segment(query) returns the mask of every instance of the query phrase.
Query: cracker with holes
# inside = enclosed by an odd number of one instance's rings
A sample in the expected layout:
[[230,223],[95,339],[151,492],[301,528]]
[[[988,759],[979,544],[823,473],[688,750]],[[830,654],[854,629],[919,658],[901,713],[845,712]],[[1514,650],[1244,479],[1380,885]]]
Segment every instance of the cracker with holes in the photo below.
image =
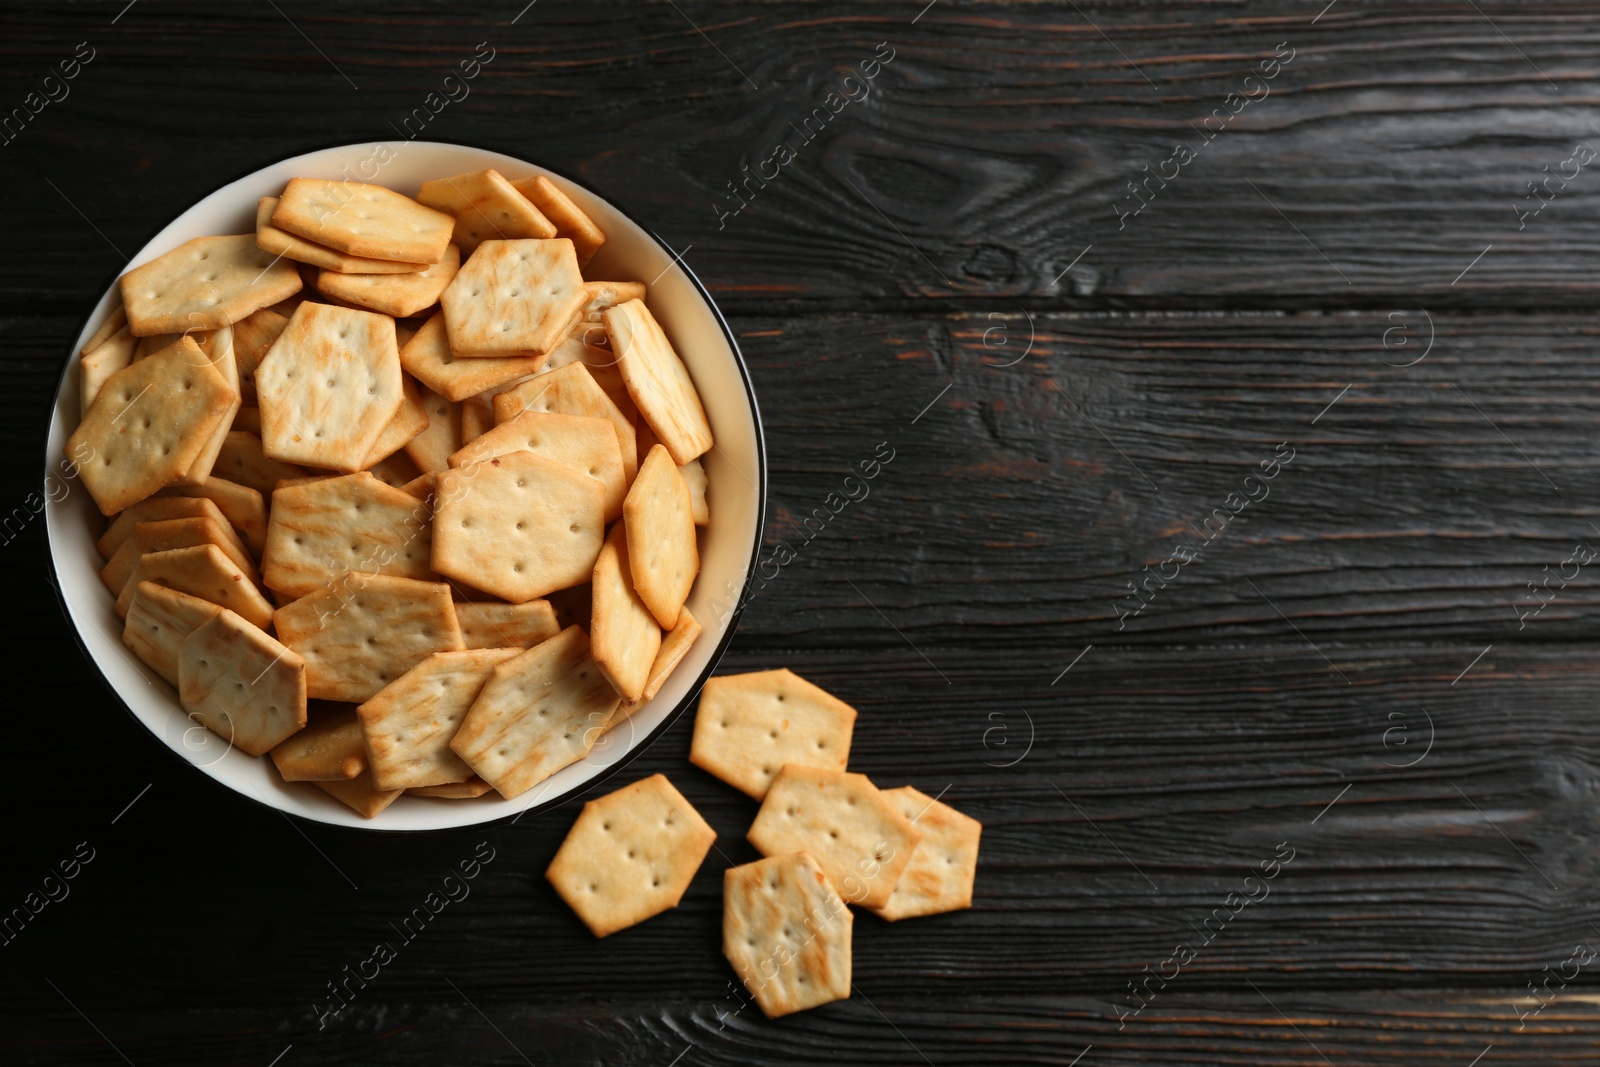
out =
[[470,256],[440,298],[452,350],[459,357],[497,357],[544,354],[557,346],[576,319],[584,301],[581,276],[570,240],[485,240]]
[[203,335],[193,335],[205,356],[224,377],[234,394],[234,398],[222,421],[214,430],[179,484],[200,486],[208,478],[242,403],[241,384],[234,355],[232,326],[226,326]]
[[427,504],[364,471],[282,488],[273,493],[266,544],[262,559],[262,580],[267,587],[294,596],[303,596],[344,575],[396,575],[424,581],[438,580],[430,565],[432,546],[431,512]]
[[321,704],[308,706],[308,721],[305,727],[271,749],[270,755],[283,781],[345,781],[361,775],[368,765],[360,722],[353,709],[343,705]]
[[773,781],[746,838],[765,855],[772,856],[803,850],[812,855],[846,901],[869,908],[885,907],[923,834],[865,775],[786,764]]
[[982,823],[909,786],[881,791],[923,835],[885,905],[871,911],[889,921],[962,910],[971,906]]
[[[436,473],[449,469],[448,457],[461,447],[460,405],[425,386],[419,386],[419,396],[428,424],[403,446],[406,453],[423,473]],[[406,360],[402,348],[402,365]]]
[[562,629],[549,602],[544,600],[533,600],[518,604],[491,602],[471,602],[457,600],[455,606],[466,648],[529,648],[556,635]]
[[449,745],[494,668],[521,654],[522,649],[501,647],[437,653],[426,658],[357,708],[375,788],[402,789],[464,782],[474,774]]
[[515,452],[526,452],[554,462],[596,481],[603,487],[603,514],[608,522],[621,515],[627,487],[618,439],[613,425],[605,419],[530,410],[494,427],[467,444],[450,457],[451,466],[459,468]]
[[[366,469],[373,469],[379,464],[400,452],[403,447],[427,428],[429,417],[420,389],[411,378],[402,374],[402,399],[399,407],[381,432],[377,441],[369,452],[364,463]],[[421,470],[417,470],[401,481],[408,481],[417,474]],[[402,456],[397,462],[402,465],[406,458]]]
[[596,479],[529,452],[515,452],[439,474],[434,513],[432,564],[434,571],[516,604],[588,580],[604,538],[604,488]]
[[460,267],[460,250],[451,244],[439,262],[428,265],[423,271],[401,274],[355,274],[326,270],[319,271],[316,283],[318,291],[340,300],[399,318],[416,315],[433,306],[454,277]]
[[138,337],[216,329],[234,323],[256,311],[290,297],[300,290],[303,282],[294,264],[258,248],[254,235],[198,237],[126,273],[119,282],[131,334]]
[[[403,368],[430,389],[451,401],[461,401],[496,387],[539,372],[543,367],[543,358],[538,356],[512,356],[504,358],[460,358],[451,349],[443,312],[430,318],[399,353]],[[457,439],[456,448],[460,448],[460,415],[458,409],[456,417]]]
[[766,1016],[773,1018],[849,997],[851,984],[853,916],[815,858],[803,851],[729,868],[724,873],[723,952]]
[[619,719],[629,716],[654,698],[666,680],[685,656],[701,632],[701,625],[686,607],[680,611],[677,625],[661,639],[659,650],[651,667],[643,691],[637,700],[625,701],[619,711]]
[[512,186],[535,207],[553,226],[552,234],[531,236],[559,236],[573,241],[579,266],[585,266],[606,240],[606,234],[552,180],[542,174],[512,182]]
[[596,937],[602,938],[676,907],[714,842],[716,833],[664,775],[656,774],[586,803],[545,873],[547,880]]
[[209,544],[218,547],[250,582],[256,582],[258,578],[254,565],[238,536],[226,523],[207,516],[136,523],[132,534],[125,539],[100,573],[102,580],[114,596],[120,595],[144,554]]
[[513,798],[588,754],[610,723],[621,700],[591,657],[589,641],[581,628],[575,626],[495,667],[450,744],[450,748],[507,799]]
[[273,225],[271,220],[279,202],[278,197],[262,197],[258,202],[256,240],[257,246],[274,255],[328,270],[364,274],[377,274],[410,273],[418,271],[423,265],[418,263],[377,259],[350,255],[305,239]]
[[689,759],[692,763],[759,800],[783,766],[790,763],[842,771],[847,765],[857,710],[787,669],[716,676],[706,681],[701,693]]
[[263,450],[267,456],[283,462],[348,471],[360,470],[385,427],[402,403],[402,382],[393,319],[385,315],[307,302],[300,305],[257,369],[256,384],[261,413]]
[[153,583],[139,584],[127,612],[123,635],[124,644],[175,688],[179,682],[179,653],[184,638],[220,613],[222,609],[212,602]]
[[78,474],[103,514],[110,516],[184,478],[238,401],[238,395],[190,337],[186,337],[112,375],[101,388],[89,410],[67,442],[66,453],[78,464]]
[[184,638],[179,653],[179,695],[184,711],[233,746],[253,756],[261,756],[307,724],[307,670],[300,656],[226,608]]
[[[637,409],[628,393],[615,357],[610,348],[604,345],[606,337],[603,325],[591,324],[586,328],[575,329],[544,357],[543,362],[537,366],[535,373],[542,374],[558,370],[573,363],[582,363],[596,383],[633,424],[637,417]],[[586,330],[598,334],[597,338],[585,337]],[[641,446],[638,451],[643,452],[649,450]]]
[[379,185],[321,179],[291,178],[271,216],[270,224],[304,239],[358,257],[429,264],[438,262],[445,256],[455,219]]
[[111,377],[131,363],[138,339],[133,336],[127,326],[123,325],[119,330],[93,348],[84,352],[80,359],[80,417],[87,414],[97,393]]
[[436,652],[462,650],[463,643],[447,585],[390,575],[367,576],[348,574],[280,608],[274,614],[274,625],[281,640],[305,659],[308,694],[312,697],[354,703],[364,702],[423,659]]
[[686,464],[711,449],[713,437],[698,393],[687,368],[642,300],[632,300],[605,311],[602,318],[628,392],[659,441],[666,446],[676,464]]
[[212,475],[252,488],[269,498],[280,481],[307,476],[306,468],[273,459],[265,455],[260,435],[244,430],[234,429],[228,433],[212,470]]
[[525,381],[494,396],[493,405],[497,425],[511,421],[526,411],[603,419],[611,424],[616,435],[622,461],[622,485],[631,485],[637,473],[639,460],[634,425],[596,382],[586,363],[575,361]]
[[557,237],[557,226],[495,169],[481,171],[423,182],[417,198],[420,203],[455,216],[454,239],[464,253],[469,255],[486,240],[528,238],[545,239]]
[[658,444],[651,449],[629,490],[624,505],[624,522],[633,586],[658,623],[667,630],[674,626],[700,567],[691,492],[665,447]]
[[214,544],[147,553],[141,556],[115,603],[116,614],[125,619],[140,584],[150,582],[202,598],[233,611],[254,625],[265,628],[270,624],[273,608],[250,578]]
[[661,630],[634,588],[631,576],[628,543],[624,531],[625,521],[613,527],[598,557],[593,571],[591,633],[594,660],[625,701],[635,701],[641,698],[661,643]]
[[234,356],[243,392],[248,403],[256,405],[254,381],[255,373],[261,361],[288,324],[288,317],[270,308],[263,308],[233,325]]

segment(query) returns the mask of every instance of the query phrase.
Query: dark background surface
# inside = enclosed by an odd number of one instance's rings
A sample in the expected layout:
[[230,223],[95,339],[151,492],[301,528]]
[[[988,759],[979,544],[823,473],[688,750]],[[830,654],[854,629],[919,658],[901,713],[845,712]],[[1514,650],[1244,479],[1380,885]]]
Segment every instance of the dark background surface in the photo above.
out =
[[[43,1064],[836,1063],[1593,1063],[1600,1030],[1595,622],[1600,611],[1594,568],[1554,578],[1580,544],[1598,545],[1597,174],[1585,167],[1518,229],[1529,186],[1600,138],[1594,5],[1538,3],[904,3],[372,5],[247,2],[209,6],[115,1],[0,12],[0,110],[11,109],[84,40],[97,58],[1,152],[0,513],[35,491],[52,391],[83,315],[131,250],[204,193],[248,170],[322,144],[384,139],[480,41],[496,56],[426,132],[544,161],[615,197],[687,255],[738,333],[763,404],[770,460],[769,544],[784,538],[883,440],[897,458],[748,608],[723,670],[790,666],[859,707],[853,769],[936,793],[986,824],[973,910],[894,926],[858,918],[853,999],[772,1023],[740,1005],[720,951],[720,869],[755,855],[742,838],[756,805],[686,764],[691,716],[683,717],[631,769],[667,772],[721,835],[679,910],[595,943],[541,877],[579,801],[510,828],[402,838],[290,822],[187,770],[116,706],[77,651],[49,589],[38,522],[1,547],[6,722],[0,910],[14,907],[84,841],[96,857],[12,944],[0,947],[0,1061]],[[312,1006],[484,839],[497,859],[339,1018],[318,1030]],[[718,225],[718,194],[882,43],[896,58],[745,210]],[[1167,560],[1283,441],[1296,456],[1198,559],[1118,629],[1127,582]],[[1158,970],[1283,842],[1295,858],[1135,1015],[1129,985]],[[1257,94],[1136,217],[1129,189],[1237,91]],[[1293,57],[1267,85],[1245,79],[1276,51]]]

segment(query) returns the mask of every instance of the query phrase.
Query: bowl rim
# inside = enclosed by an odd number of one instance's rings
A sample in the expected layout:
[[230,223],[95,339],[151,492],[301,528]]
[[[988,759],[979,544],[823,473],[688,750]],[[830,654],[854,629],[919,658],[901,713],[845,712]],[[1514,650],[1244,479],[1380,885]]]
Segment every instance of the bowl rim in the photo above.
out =
[[[205,774],[202,767],[183,758],[168,745],[157,746],[201,778],[257,806],[331,830],[400,834],[449,834],[513,823],[591,794],[657,742],[683,716],[720,663],[735,636],[760,559],[768,499],[768,473],[763,421],[748,365],[723,312],[685,259],[621,200],[603,193],[567,172],[521,154],[470,141],[407,140],[411,143],[470,149],[509,156],[542,169],[611,204],[672,259],[698,293],[726,340],[740,377],[753,424],[756,459],[756,518],[750,562],[729,616],[729,625],[689,690],[650,733],[576,789],[520,810],[468,824],[446,827],[404,827],[381,824],[381,819],[363,825],[323,822],[272,804],[259,795],[232,788]],[[62,590],[48,522],[43,524],[47,579],[78,650],[90,664],[97,679],[122,710],[146,733],[151,731],[108,678],[79,631]],[[55,410],[77,361],[76,338],[81,337],[95,311],[93,306],[81,318],[51,397],[52,417],[45,422],[43,447],[44,471],[47,476],[52,469],[50,443]],[[240,171],[193,200],[184,212],[231,184],[274,165],[306,154],[389,142],[352,142],[340,140],[308,147]],[[129,267],[117,267],[95,292],[104,294]],[[142,248],[174,220],[169,218],[148,232],[138,247]]]

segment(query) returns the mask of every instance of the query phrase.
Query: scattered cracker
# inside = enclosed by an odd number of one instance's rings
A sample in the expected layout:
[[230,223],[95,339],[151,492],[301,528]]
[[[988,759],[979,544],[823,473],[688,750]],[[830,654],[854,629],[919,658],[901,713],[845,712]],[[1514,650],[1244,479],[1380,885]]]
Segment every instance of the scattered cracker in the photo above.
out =
[[364,702],[417,663],[435,652],[462,650],[463,644],[447,585],[388,575],[364,577],[349,574],[275,611],[273,623],[282,641],[305,658],[309,696],[353,703]]
[[579,627],[572,627],[495,668],[449,746],[508,800],[587,755],[609,725],[620,699],[591,658],[588,638]]
[[591,628],[594,661],[625,701],[635,701],[641,698],[661,642],[661,629],[631,583],[628,544],[623,522],[614,526],[598,556],[593,572],[592,589],[593,602]]
[[230,609],[255,626],[266,628],[271,622],[273,608],[247,574],[213,544],[146,553],[141,556],[116,601],[115,609],[119,617],[126,618],[138,586],[148,582],[175,589]]
[[786,669],[718,676],[707,680],[701,692],[689,761],[756,799],[763,798],[776,775],[786,763],[843,771],[847,765],[857,710]]
[[186,338],[114,374],[104,384],[86,416],[68,440],[65,452],[78,463],[78,474],[103,514],[112,515],[182,479],[237,403],[238,395],[190,338]]
[[665,447],[658,444],[649,452],[625,498],[624,517],[632,583],[640,598],[662,628],[672,629],[698,573],[700,560],[690,490]]
[[516,181],[510,184],[552,224],[552,232],[548,234],[531,234],[527,236],[558,236],[570,239],[574,243],[576,257],[580,266],[586,265],[606,240],[606,234],[555,183],[542,174]]
[[448,746],[494,667],[521,654],[516,648],[481,648],[432,654],[357,708],[375,788],[400,789],[464,782],[473,772]]
[[[441,472],[449,469],[448,456],[461,448],[460,405],[425,386],[419,386],[419,398],[428,421],[425,428],[405,444],[404,450],[422,472]],[[401,362],[405,362],[404,349]]]
[[700,399],[687,368],[644,303],[635,299],[603,312],[603,320],[629,394],[657,437],[668,449],[676,464],[686,464],[712,448],[713,437]]
[[411,273],[355,274],[326,270],[319,272],[316,288],[323,293],[343,301],[399,318],[415,315],[434,305],[445,288],[453,279],[460,266],[460,250],[451,244],[442,259],[421,271]]
[[440,474],[435,507],[432,565],[437,572],[517,604],[587,580],[599,553],[604,533],[604,488],[597,480],[531,453],[517,452]]
[[123,643],[175,688],[179,685],[179,653],[183,639],[221,612],[221,607],[209,601],[150,582],[138,586],[127,613],[123,634]]
[[280,260],[257,246],[254,234],[198,237],[126,273],[119,282],[131,332],[138,337],[198,330],[211,330],[234,323],[255,311],[298,293],[303,283],[293,263]]
[[318,179],[291,178],[271,217],[271,225],[318,244],[361,257],[429,264],[443,259],[454,225],[454,218],[379,185]]
[[353,709],[343,705],[323,704],[308,708],[308,725],[271,749],[270,756],[284,781],[342,781],[356,778],[366,769],[367,761],[361,725]]
[[638,455],[634,425],[596,382],[587,365],[580,361],[575,361],[541,374],[493,396],[496,425],[511,421],[526,411],[562,414],[604,419],[612,424],[619,445],[624,486],[632,484],[638,469]]
[[275,255],[328,270],[365,274],[409,273],[419,271],[421,263],[376,259],[350,255],[305,239],[272,225],[272,216],[279,202],[278,197],[263,197],[258,201],[256,240],[258,247]]
[[419,202],[455,216],[454,239],[464,253],[470,254],[485,240],[526,238],[547,239],[557,237],[557,227],[531,202],[493,168],[476,172],[423,182],[417,198]]
[[386,425],[364,461],[364,467],[369,470],[382,461],[394,455],[419,434],[425,430],[429,423],[429,417],[420,389],[410,377],[402,375],[402,399],[399,407]]
[[729,868],[724,873],[723,952],[766,1016],[773,1018],[849,997],[851,980],[853,916],[815,858],[803,851]]
[[399,354],[403,368],[433,391],[452,401],[459,401],[539,371],[544,364],[540,356],[459,359],[451,350],[443,312],[429,319]]
[[284,463],[266,456],[259,435],[235,428],[227,435],[213,467],[213,476],[221,477],[256,490],[268,498],[281,481],[307,476],[306,469],[294,464]]
[[402,401],[401,373],[392,319],[386,315],[307,302],[299,307],[256,371],[263,427],[262,446],[267,455],[280,461],[350,471],[359,470]]
[[464,642],[468,649],[489,648],[529,648],[558,634],[562,628],[557,622],[555,614],[547,600],[533,600],[518,604],[458,601],[455,607]]
[[677,906],[716,838],[715,832],[664,775],[656,774],[586,803],[545,873],[547,880],[596,937],[603,938]]
[[863,775],[787,763],[773,781],[746,838],[765,855],[772,856],[803,850],[810,852],[846,901],[873,909],[885,906],[922,835],[909,819]]
[[307,670],[300,656],[226,608],[184,638],[179,655],[179,693],[182,706],[193,718],[235,747],[255,757],[263,754],[306,725]]
[[458,357],[497,357],[544,354],[564,339],[583,302],[582,280],[570,240],[486,240],[474,251],[440,298],[448,331],[450,347]]
[[80,417],[87,414],[95,397],[110,378],[130,364],[138,341],[125,326],[95,347],[84,352],[80,358]]
[[982,823],[908,786],[881,791],[923,835],[885,906],[871,910],[888,921],[931,915],[970,908]]
[[218,547],[251,583],[258,581],[255,565],[234,532],[226,523],[208,515],[198,517],[170,519],[136,523],[133,532],[126,537],[101,572],[101,579],[114,596],[119,596],[142,556],[149,553],[208,544]]
[[297,596],[305,595],[346,574],[367,575],[386,574],[426,581],[438,579],[430,565],[433,535],[429,505],[363,472],[280,488],[273,495],[262,567],[263,582],[270,588]]
[[643,692],[637,700],[624,703],[618,713],[619,719],[629,716],[654,698],[667,678],[676,668],[700,634],[702,627],[686,607],[680,611],[677,625],[661,639],[660,648],[652,665]]
[[378,790],[373,786],[370,771],[366,770],[353,779],[336,781],[317,781],[313,784],[368,819],[374,818],[396,800],[405,791],[401,790]]
[[267,528],[267,499],[257,490],[213,475],[197,486],[179,484],[168,487],[149,501],[190,498],[204,500],[215,506],[226,520],[241,537],[252,553],[258,557],[264,548]]
[[527,452],[594,479],[603,487],[603,509],[606,522],[620,516],[627,489],[620,448],[614,426],[606,419],[530,410],[482,434],[450,457],[450,466],[459,468],[483,462],[512,453]]
[[472,799],[482,796],[492,790],[492,786],[482,779],[475,776],[463,782],[405,789],[407,795],[423,797],[447,799]]

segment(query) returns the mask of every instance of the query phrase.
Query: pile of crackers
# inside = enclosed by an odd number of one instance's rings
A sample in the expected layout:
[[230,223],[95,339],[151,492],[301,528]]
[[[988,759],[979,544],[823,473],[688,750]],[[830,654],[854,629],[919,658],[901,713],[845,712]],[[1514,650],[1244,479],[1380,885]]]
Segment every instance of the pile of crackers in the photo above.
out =
[[[725,870],[723,952],[766,1016],[774,1017],[846,998],[850,992],[854,904],[890,921],[965,909],[971,904],[981,826],[977,821],[910,786],[882,791],[863,775],[846,771],[857,712],[853,707],[786,669],[712,677],[701,691],[690,761],[762,803],[747,838],[766,858]],[[597,937],[603,937],[675,907],[716,840],[715,832],[664,775],[657,774],[587,803],[545,874],[550,883]]]
[[702,457],[714,440],[691,375],[647,305],[645,284],[584,277],[606,234],[546,176],[510,181],[493,169],[424,182],[415,199],[378,185],[297,177],[257,205],[255,233],[196,238],[129,271],[120,281],[121,305],[82,349],[82,419],[66,451],[109,524],[99,542],[105,584],[129,649],[175,687],[185,712],[237,749],[271,757],[285,781],[310,781],[370,819],[403,793],[434,798],[514,797],[588,754],[600,737],[653,697],[702,629],[684,605],[699,569],[698,528],[710,522]]

